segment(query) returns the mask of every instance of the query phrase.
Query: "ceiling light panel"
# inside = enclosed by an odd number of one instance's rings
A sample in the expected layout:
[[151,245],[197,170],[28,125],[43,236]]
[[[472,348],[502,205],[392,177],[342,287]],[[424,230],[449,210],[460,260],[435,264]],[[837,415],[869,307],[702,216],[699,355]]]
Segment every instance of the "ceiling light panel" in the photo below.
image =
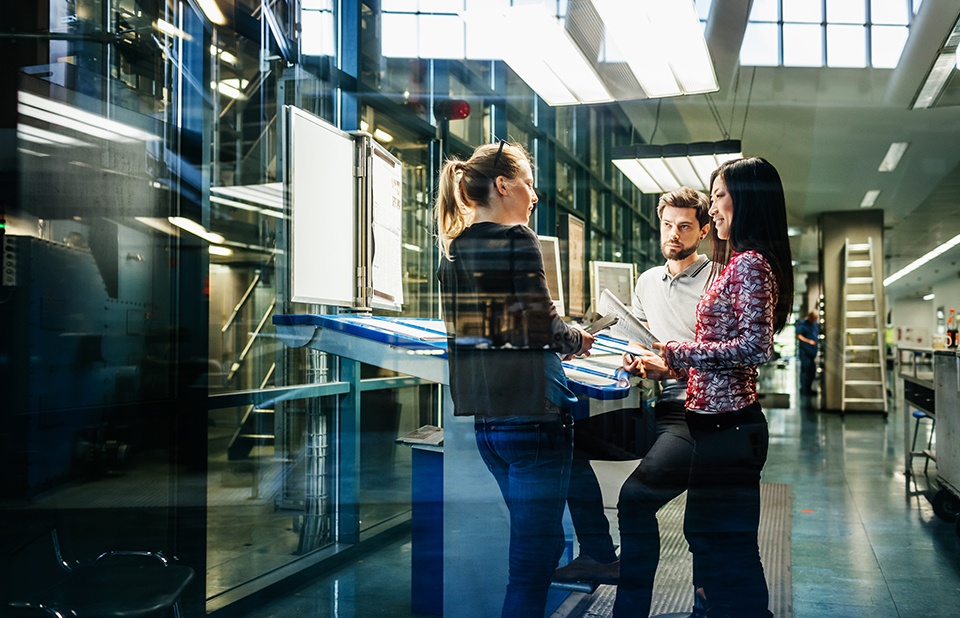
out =
[[895,170],[899,163],[909,144],[908,142],[895,142],[891,144],[880,165],[877,171],[884,172],[891,172]]

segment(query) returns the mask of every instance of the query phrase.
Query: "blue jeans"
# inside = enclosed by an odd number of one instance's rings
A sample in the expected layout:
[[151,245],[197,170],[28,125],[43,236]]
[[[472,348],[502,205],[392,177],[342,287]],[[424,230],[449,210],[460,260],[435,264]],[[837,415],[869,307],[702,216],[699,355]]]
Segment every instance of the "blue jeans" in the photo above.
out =
[[568,486],[573,448],[573,429],[568,417],[559,415],[545,420],[477,418],[475,426],[477,443],[481,457],[497,481],[509,511],[510,526],[508,583],[502,613],[502,618],[538,618],[544,615],[549,584],[565,544],[562,519]]
[[768,609],[768,590],[758,548],[758,531],[760,511],[760,484],[761,472],[767,457],[769,438],[767,422],[758,403],[734,412],[713,415],[688,412],[687,419],[695,444],[691,466],[684,524],[684,531],[697,568],[696,581],[705,591],[708,616],[734,616],[738,618],[768,618],[772,616]]

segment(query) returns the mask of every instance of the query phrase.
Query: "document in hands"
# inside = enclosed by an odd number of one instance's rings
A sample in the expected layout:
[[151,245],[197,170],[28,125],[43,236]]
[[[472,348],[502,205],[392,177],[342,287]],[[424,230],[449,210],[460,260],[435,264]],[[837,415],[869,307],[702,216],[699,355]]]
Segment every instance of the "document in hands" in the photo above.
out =
[[605,316],[614,315],[619,318],[617,324],[618,330],[625,338],[638,343],[649,349],[653,349],[652,343],[659,341],[648,328],[608,289],[604,289],[601,293],[598,303],[597,312]]

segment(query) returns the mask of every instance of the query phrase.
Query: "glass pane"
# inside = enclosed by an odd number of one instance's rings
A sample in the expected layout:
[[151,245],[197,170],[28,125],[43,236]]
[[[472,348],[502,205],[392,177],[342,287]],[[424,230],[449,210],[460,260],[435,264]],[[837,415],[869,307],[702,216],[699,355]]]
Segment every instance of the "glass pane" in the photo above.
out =
[[556,167],[556,191],[558,200],[570,206],[573,202],[574,190],[573,172],[570,166],[562,162],[558,161]]
[[381,0],[381,10],[385,12],[397,11],[406,12],[416,12],[418,8],[418,0]]
[[861,68],[867,66],[866,49],[866,27],[850,25],[827,25],[827,65],[831,67],[856,67]]
[[334,23],[332,12],[308,11],[304,10],[301,16],[301,49],[303,54],[309,56],[333,56],[335,52]]
[[903,0],[871,0],[871,22],[875,24],[902,25],[906,25],[909,23],[907,17],[907,3]]
[[900,57],[910,31],[906,26],[873,26],[872,31],[871,59],[873,68],[895,68],[899,62]]
[[419,5],[419,9],[421,13],[443,13],[456,14],[464,9],[464,0],[420,0]]
[[775,22],[779,19],[778,0],[754,0],[749,19],[750,21]]
[[416,15],[408,14],[389,14],[385,13],[381,16],[382,24],[381,53],[384,57],[412,58],[418,57],[418,37],[411,34],[417,33],[418,23]]
[[745,32],[740,53],[740,61],[743,66],[777,66],[779,62],[779,43],[778,28],[777,24],[753,23],[748,23]]
[[823,19],[822,6],[822,0],[790,0],[783,3],[783,22],[790,22],[820,23]]
[[419,57],[424,58],[449,59],[461,59],[465,58],[464,41],[464,22],[459,16],[433,15],[419,15]]
[[783,66],[812,67],[823,66],[822,33],[822,27],[818,25],[785,24],[783,28]]
[[697,13],[698,19],[702,21],[706,21],[709,16],[709,12],[712,4],[712,0],[695,0],[695,5]]
[[867,21],[865,12],[866,4],[864,0],[827,0],[827,23],[834,23],[863,24]]

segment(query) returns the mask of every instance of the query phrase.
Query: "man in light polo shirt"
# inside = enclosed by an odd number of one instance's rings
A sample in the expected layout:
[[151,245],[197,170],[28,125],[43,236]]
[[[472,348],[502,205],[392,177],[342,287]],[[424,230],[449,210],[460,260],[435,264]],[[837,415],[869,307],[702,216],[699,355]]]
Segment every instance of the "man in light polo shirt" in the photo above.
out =
[[[643,617],[649,614],[654,577],[659,559],[660,545],[656,511],[685,490],[693,445],[686,423],[684,407],[686,383],[665,379],[655,409],[657,438],[636,469],[623,485],[618,506],[621,546],[619,561],[616,555],[603,509],[599,486],[588,460],[575,454],[568,501],[580,548],[580,557],[555,572],[554,581],[569,582],[619,583],[614,615]],[[698,252],[699,244],[709,231],[708,197],[698,191],[683,188],[660,197],[658,213],[661,223],[661,249],[667,263],[644,272],[638,279],[633,296],[632,310],[660,340],[694,341],[696,307],[711,278],[711,260]],[[640,363],[638,358],[633,366],[639,371]]]
[[[621,488],[618,506],[620,538],[620,578],[613,614],[615,618],[645,616],[650,612],[653,585],[660,552],[660,535],[656,514],[659,509],[686,489],[694,443],[685,419],[686,382],[664,378],[655,407],[657,438],[646,455]],[[696,308],[711,279],[711,261],[697,250],[709,231],[709,201],[706,195],[689,188],[682,188],[661,196],[658,206],[661,248],[666,264],[646,270],[638,279],[633,296],[632,310],[660,341],[693,341],[695,337]],[[640,360],[624,363],[633,372],[640,371]],[[699,613],[696,601],[693,616]]]

